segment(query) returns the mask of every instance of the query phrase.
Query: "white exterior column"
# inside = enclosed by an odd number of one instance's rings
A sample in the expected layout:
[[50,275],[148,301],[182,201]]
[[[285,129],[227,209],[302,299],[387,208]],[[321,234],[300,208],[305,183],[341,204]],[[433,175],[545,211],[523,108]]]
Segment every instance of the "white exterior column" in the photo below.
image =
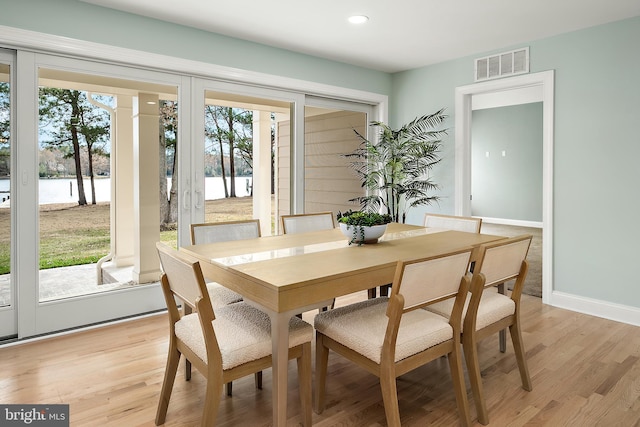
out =
[[146,283],[159,280],[160,274],[160,267],[155,244],[160,240],[159,183],[159,112],[158,95],[141,93],[133,101],[133,176],[134,234],[138,238],[134,238],[134,259],[133,280],[139,283]]
[[112,214],[111,225],[114,251],[112,261],[114,267],[124,267],[134,265],[134,205],[133,184],[134,180],[133,143],[133,101],[131,96],[118,94],[114,111],[114,146],[111,153],[112,157],[111,163],[112,167],[111,179],[112,185]]
[[272,234],[271,227],[271,215],[272,211],[271,202],[271,112],[253,110],[253,208],[254,216],[260,220],[262,236],[269,236]]

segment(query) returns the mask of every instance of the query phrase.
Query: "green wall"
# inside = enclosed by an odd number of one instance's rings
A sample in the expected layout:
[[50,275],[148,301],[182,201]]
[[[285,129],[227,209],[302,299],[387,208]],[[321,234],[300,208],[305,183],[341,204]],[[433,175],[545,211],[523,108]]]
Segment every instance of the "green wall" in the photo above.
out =
[[[640,199],[638,195],[640,146],[640,48],[640,16],[629,19],[515,46],[507,46],[498,52],[529,45],[531,72],[555,70],[555,103],[553,255],[553,281],[555,290],[589,298],[640,308],[640,283],[634,267],[638,252],[635,246],[640,240],[640,228],[635,225],[640,211]],[[473,59],[495,52],[481,52],[475,55],[436,65],[394,74],[390,111],[392,125],[402,124],[416,116],[445,107],[451,116],[449,126],[452,130],[442,155],[446,158],[435,173],[435,180],[441,184],[443,200],[439,206],[427,207],[431,211],[454,212],[454,91],[456,87],[473,83]],[[413,211],[408,220],[418,222],[426,209]]]
[[104,8],[74,0],[0,0],[0,24],[23,29],[121,47],[247,70],[389,95],[392,77],[386,73],[275,48],[140,16]]

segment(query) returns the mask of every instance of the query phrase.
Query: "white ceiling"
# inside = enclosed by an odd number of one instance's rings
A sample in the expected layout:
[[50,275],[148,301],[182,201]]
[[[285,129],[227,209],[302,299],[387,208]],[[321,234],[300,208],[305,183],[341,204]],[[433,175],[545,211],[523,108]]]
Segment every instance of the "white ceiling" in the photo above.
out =
[[[526,42],[622,19],[640,15],[640,0],[441,0],[328,0],[311,2],[307,0],[179,0],[81,0],[89,3],[142,15],[285,49],[387,72],[395,72],[424,66],[460,57],[503,48],[518,47]],[[358,26],[347,23],[347,17],[353,14],[367,15],[370,19],[366,24]]]

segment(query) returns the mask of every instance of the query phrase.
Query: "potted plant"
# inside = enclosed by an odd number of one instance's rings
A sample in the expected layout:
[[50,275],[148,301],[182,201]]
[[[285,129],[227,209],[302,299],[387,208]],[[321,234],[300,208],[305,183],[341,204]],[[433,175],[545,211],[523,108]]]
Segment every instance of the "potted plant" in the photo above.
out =
[[387,224],[393,220],[389,214],[381,214],[376,212],[354,211],[350,210],[344,213],[338,212],[337,219],[339,225],[342,232],[349,240],[349,245],[356,242],[359,246],[366,243],[377,243],[378,239],[383,235],[386,230]]
[[360,204],[362,209],[370,212],[379,211],[389,214],[394,222],[405,222],[407,212],[409,208],[421,205],[427,205],[439,200],[439,197],[430,193],[440,187],[429,177],[429,171],[441,160],[439,156],[442,136],[446,135],[447,130],[440,128],[447,116],[442,109],[434,113],[418,117],[396,130],[381,122],[374,121],[369,125],[380,129],[377,138],[369,140],[355,130],[362,143],[354,152],[342,155],[351,160],[350,166],[361,180],[361,185],[366,189],[366,195],[348,200]]

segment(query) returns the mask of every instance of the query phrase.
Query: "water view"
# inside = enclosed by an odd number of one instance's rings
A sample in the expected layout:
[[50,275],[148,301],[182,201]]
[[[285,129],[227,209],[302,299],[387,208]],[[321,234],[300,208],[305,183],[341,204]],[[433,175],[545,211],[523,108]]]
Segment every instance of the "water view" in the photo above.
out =
[[[76,179],[39,179],[39,203],[44,204],[67,203],[76,203],[78,199],[78,192]],[[222,177],[205,177],[205,196],[206,200],[220,199],[224,197],[224,190]],[[110,202],[110,178],[95,178],[96,202]],[[249,196],[250,192],[251,177],[235,177],[236,189],[236,195],[239,197]],[[8,207],[7,201],[2,199],[8,199],[10,182],[7,178],[0,181],[0,203],[0,207]],[[84,186],[85,193],[88,203],[91,203],[91,184],[89,179],[84,179]],[[168,188],[171,189],[171,180],[168,178]],[[231,180],[227,178],[227,184]]]

